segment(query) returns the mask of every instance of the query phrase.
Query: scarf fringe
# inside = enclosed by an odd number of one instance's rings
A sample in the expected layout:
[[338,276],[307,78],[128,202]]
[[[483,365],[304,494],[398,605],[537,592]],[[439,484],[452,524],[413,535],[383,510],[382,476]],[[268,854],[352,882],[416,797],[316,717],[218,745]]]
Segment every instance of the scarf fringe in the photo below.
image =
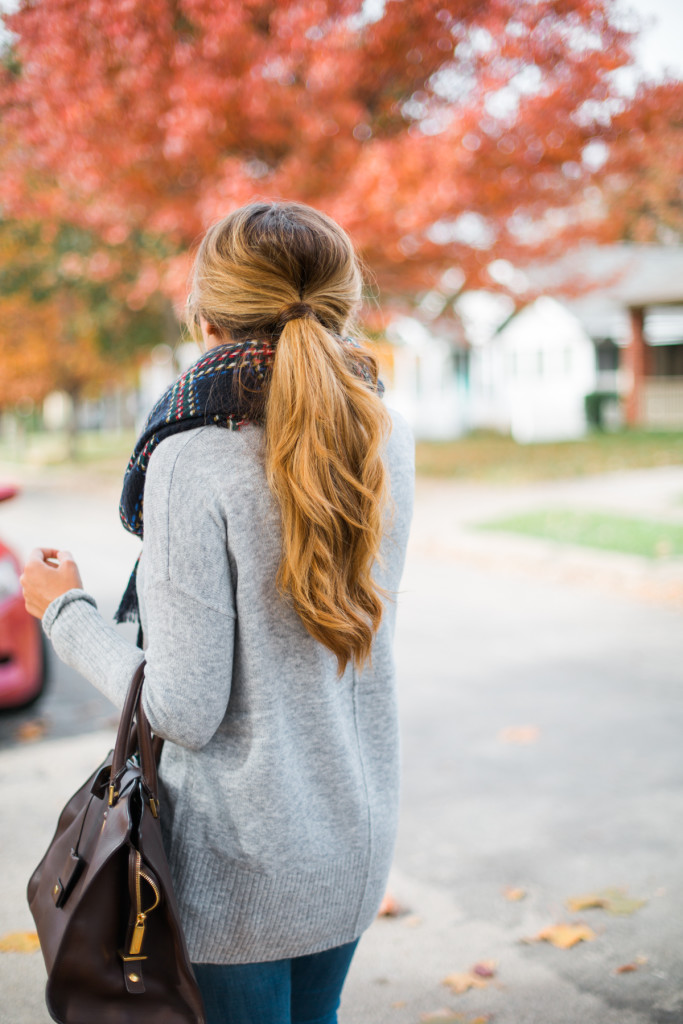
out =
[[139,608],[137,590],[137,572],[140,558],[139,554],[114,617],[114,619],[117,623],[130,622],[140,623]]

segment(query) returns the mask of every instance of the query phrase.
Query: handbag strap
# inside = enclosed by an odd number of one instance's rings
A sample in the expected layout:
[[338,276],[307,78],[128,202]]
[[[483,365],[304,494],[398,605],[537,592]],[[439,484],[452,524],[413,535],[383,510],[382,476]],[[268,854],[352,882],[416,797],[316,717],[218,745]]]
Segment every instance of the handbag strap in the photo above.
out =
[[158,815],[158,790],[157,767],[151,729],[142,705],[142,686],[144,679],[145,664],[144,659],[136,670],[130,683],[119,722],[111,768],[109,790],[109,805],[113,804],[118,796],[118,781],[125,768],[127,760],[131,752],[131,745],[139,751],[142,780],[149,797],[150,806],[155,817]]

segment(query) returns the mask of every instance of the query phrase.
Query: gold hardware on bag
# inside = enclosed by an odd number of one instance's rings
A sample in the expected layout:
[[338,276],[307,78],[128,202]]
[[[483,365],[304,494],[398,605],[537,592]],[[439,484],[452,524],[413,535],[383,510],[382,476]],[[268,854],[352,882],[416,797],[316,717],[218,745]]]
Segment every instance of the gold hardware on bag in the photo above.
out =
[[[142,870],[142,860],[140,852],[135,851],[135,880],[136,914],[135,920],[128,945],[128,951],[123,959],[146,959],[141,954],[145,933],[147,916],[157,907],[160,901],[160,892],[157,886],[150,876]],[[155,897],[153,904],[147,908],[143,908],[141,882],[143,878],[152,889]]]
[[143,913],[137,915],[129,950],[129,955],[136,955],[141,952],[142,944],[144,937],[146,922],[146,915]]
[[138,975],[133,973],[132,972],[129,976],[131,982],[136,983],[140,980]]
[[118,791],[116,791],[114,783],[110,783],[109,790],[108,804],[110,807],[113,805],[114,801],[118,796]]
[[154,797],[150,796],[149,801],[149,805],[153,815],[155,818],[159,818],[158,809],[158,801]]

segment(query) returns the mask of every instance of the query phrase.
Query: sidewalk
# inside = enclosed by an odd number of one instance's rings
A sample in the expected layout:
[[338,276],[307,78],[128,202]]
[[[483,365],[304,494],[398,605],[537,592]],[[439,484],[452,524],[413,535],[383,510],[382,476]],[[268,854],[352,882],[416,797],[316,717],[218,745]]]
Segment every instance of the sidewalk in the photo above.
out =
[[683,524],[683,467],[673,466],[510,487],[427,479],[417,481],[417,513],[411,534],[411,549],[420,555],[474,565],[493,571],[523,572],[535,578],[594,588],[603,592],[624,595],[638,601],[683,609],[683,558],[646,559],[637,556],[570,545],[511,534],[476,530],[477,524],[521,513],[557,508],[596,511],[637,518]]
[[[67,800],[104,758],[113,743],[114,731],[87,734],[76,738],[47,741],[0,751],[0,791],[2,795],[2,839],[0,850],[0,935],[20,931],[34,931],[35,927],[26,902],[25,891],[31,873],[44,853],[52,837],[60,811]],[[47,1024],[51,1020],[44,1003],[45,971],[41,954],[6,954],[0,954],[0,1024]]]

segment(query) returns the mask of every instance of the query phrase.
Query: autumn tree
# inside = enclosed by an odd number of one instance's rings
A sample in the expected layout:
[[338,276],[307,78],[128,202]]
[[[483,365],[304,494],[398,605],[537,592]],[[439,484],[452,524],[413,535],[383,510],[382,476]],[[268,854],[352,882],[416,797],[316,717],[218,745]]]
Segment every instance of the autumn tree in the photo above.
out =
[[[70,225],[43,224],[5,220],[0,227],[0,410],[28,401],[39,403],[54,389],[68,394],[75,410],[83,398],[99,391],[107,384],[133,379],[139,353],[159,342],[166,303],[154,305],[149,294],[140,290],[146,279],[140,268],[139,252],[136,263],[137,275],[129,266],[121,247],[109,249],[90,233]],[[71,425],[75,433],[76,418]]]
[[490,284],[486,267],[497,256],[517,262],[555,250],[586,228],[569,212],[594,170],[583,161],[585,146],[608,132],[607,103],[614,91],[612,72],[628,60],[628,37],[614,22],[612,0],[455,0],[387,0],[377,18],[369,18],[361,0],[132,0],[124,5],[92,0],[26,0],[5,20],[12,37],[0,89],[3,140],[0,185],[7,215],[75,224],[115,247],[139,232],[162,240],[167,252],[154,261],[161,291],[180,300],[184,294],[188,248],[210,221],[254,197],[299,199],[327,211],[348,229],[385,293],[406,296],[435,284],[447,267],[458,266],[467,285]]
[[612,117],[610,132],[598,178],[604,210],[602,237],[610,241],[620,240],[641,243],[681,244],[683,240],[683,81],[665,81],[654,83],[641,83],[633,100]]

